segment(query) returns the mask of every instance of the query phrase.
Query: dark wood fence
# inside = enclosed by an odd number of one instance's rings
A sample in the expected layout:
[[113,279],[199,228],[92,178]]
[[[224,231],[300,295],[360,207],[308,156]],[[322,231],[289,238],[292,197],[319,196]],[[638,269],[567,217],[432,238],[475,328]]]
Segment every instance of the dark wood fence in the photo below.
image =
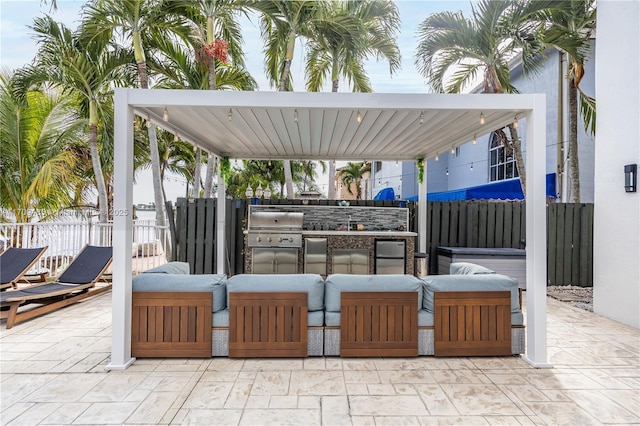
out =
[[[456,201],[452,202],[427,202],[427,225],[428,235],[427,248],[431,272],[437,270],[437,247],[526,248],[525,202]],[[593,204],[550,204],[547,209],[548,267],[548,285],[593,286]],[[215,199],[178,199],[174,212],[175,226],[171,228],[174,244],[174,260],[189,262],[193,273],[214,273],[217,269],[215,215]],[[244,238],[243,231],[246,227],[248,200],[241,199],[228,201],[226,215],[227,270],[230,275],[242,273],[244,269]],[[398,201],[350,200],[351,206],[397,207]],[[410,218],[409,230],[417,232],[418,226],[417,203],[407,202]],[[265,200],[260,204],[283,205],[300,205],[302,200]],[[335,205],[333,200],[309,200],[308,205]]]

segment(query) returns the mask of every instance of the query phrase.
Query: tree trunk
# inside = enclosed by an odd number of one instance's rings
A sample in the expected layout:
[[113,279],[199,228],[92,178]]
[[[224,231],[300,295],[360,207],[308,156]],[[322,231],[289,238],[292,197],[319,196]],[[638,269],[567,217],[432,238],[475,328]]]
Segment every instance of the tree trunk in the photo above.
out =
[[568,84],[569,110],[569,160],[571,184],[571,190],[570,201],[573,203],[579,203],[581,198],[580,189],[579,164],[577,127],[578,113],[577,88],[573,79],[569,78]]
[[108,213],[109,211],[106,187],[102,170],[97,142],[97,124],[93,123],[90,126],[90,139],[89,143],[92,163],[98,194],[99,214],[99,223],[107,223],[108,219]]
[[[292,59],[294,51],[296,35],[294,31],[290,31],[288,37],[287,50],[284,63],[283,70],[280,80],[279,91],[286,91],[286,83],[289,77]],[[293,181],[291,169],[291,164],[290,160],[284,160],[283,164],[286,186],[287,198],[294,198]]]
[[330,160],[328,176],[329,182],[328,181],[329,186],[328,187],[328,199],[335,199],[335,177],[336,171],[335,162]]
[[207,163],[206,174],[204,187],[204,191],[203,198],[211,198],[212,196],[213,179],[215,168],[215,161],[213,155],[209,155]]
[[216,90],[216,74],[215,59],[212,55],[208,59],[208,76],[209,90]]
[[200,148],[197,148],[195,155],[195,168],[193,180],[193,186],[191,196],[195,198],[199,197],[201,186],[201,158],[202,152]]
[[160,161],[157,140],[156,127],[152,124],[148,129],[152,175],[153,179],[154,200],[156,216],[156,225],[162,227],[166,225],[165,214],[162,180],[160,170]]
[[512,125],[514,124],[509,124],[508,127],[510,134],[511,140],[511,144],[513,151],[520,180],[522,190],[525,200],[526,198],[526,172],[525,163],[523,158],[521,141],[519,137],[517,129]]

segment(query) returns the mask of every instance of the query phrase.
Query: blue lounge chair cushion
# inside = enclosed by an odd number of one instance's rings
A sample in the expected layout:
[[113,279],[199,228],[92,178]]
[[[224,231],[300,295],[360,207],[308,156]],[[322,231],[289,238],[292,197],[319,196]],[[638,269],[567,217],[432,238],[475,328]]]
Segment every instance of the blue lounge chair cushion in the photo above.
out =
[[324,282],[319,274],[240,274],[230,277],[227,283],[227,293],[236,292],[306,292],[308,295],[308,312],[319,311],[324,308]]
[[213,312],[217,312],[225,309],[227,305],[226,294],[226,274],[205,274],[195,275],[167,274],[157,273],[147,274],[143,273],[133,277],[132,282],[132,287],[133,291],[165,291],[198,292],[207,291],[212,292]]
[[181,274],[186,275],[190,274],[190,268],[189,263],[185,262],[179,262],[169,262],[165,264],[155,267],[143,272],[146,273],[154,273],[177,274]]
[[340,312],[341,308],[341,299],[340,294],[344,291],[349,292],[384,291],[388,292],[393,291],[414,291],[418,292],[418,310],[422,309],[422,282],[417,278],[411,275],[364,275],[342,274],[333,274],[328,276],[325,282],[325,299],[326,311]]

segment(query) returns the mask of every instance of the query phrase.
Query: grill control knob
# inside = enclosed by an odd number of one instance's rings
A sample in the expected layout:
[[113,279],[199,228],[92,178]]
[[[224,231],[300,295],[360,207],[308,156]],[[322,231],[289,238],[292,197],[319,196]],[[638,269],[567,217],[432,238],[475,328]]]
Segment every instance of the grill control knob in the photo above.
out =
[[272,238],[270,237],[268,237],[267,240],[270,244],[272,242]]
[[278,237],[278,241],[280,244],[283,240],[283,237]]
[[262,242],[260,241],[262,240],[260,236],[258,236],[257,238],[256,236],[256,241],[258,242]]

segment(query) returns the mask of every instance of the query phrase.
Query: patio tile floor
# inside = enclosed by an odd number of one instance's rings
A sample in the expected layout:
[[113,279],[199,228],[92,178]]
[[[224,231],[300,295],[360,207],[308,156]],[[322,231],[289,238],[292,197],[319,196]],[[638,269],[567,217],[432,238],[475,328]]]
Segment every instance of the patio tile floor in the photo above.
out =
[[126,371],[106,371],[110,353],[111,295],[107,293],[81,303],[26,322],[6,331],[4,320],[0,325],[0,425],[72,424],[94,424],[311,425],[552,424],[640,424],[640,331],[548,297],[548,353],[553,369],[532,369],[521,357],[374,359],[309,358],[305,359],[139,359]]

